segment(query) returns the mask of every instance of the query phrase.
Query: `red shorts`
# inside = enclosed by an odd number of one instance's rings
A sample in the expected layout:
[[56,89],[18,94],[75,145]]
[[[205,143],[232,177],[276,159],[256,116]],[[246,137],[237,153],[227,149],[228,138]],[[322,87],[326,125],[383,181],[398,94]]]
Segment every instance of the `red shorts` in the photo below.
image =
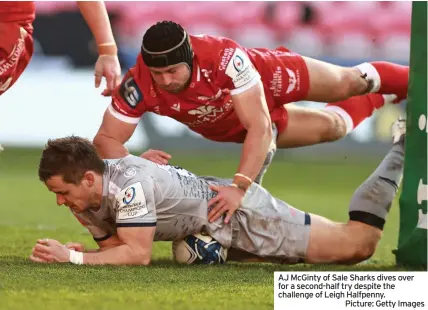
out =
[[[279,134],[286,130],[288,123],[288,113],[284,106],[286,104],[301,101],[308,97],[310,83],[309,72],[306,63],[301,55],[290,51],[283,47],[277,49],[291,54],[290,55],[277,57],[276,65],[282,68],[282,73],[281,80],[282,86],[281,91],[275,92],[275,89],[270,91],[267,100],[269,105],[269,101],[274,102],[272,105],[275,107],[270,113],[272,121],[276,126]],[[274,81],[270,81],[268,85],[272,86]]]
[[8,89],[15,83],[27,66],[32,56],[34,47],[33,48],[32,28],[30,24],[24,27],[20,24],[6,22],[8,23],[0,23],[0,95],[4,93]]
[[281,107],[276,108],[271,114],[272,123],[274,123],[277,129],[278,135],[285,131],[288,125],[288,113],[284,106],[279,106]]
[[286,110],[282,105],[299,101],[306,99],[309,92],[310,82],[308,69],[304,59],[300,54],[295,53],[284,47],[280,47],[273,50],[264,48],[252,49],[249,50],[252,60],[261,76],[264,88],[265,95],[272,122],[275,124],[279,133],[283,132],[286,128],[288,124],[288,115]]

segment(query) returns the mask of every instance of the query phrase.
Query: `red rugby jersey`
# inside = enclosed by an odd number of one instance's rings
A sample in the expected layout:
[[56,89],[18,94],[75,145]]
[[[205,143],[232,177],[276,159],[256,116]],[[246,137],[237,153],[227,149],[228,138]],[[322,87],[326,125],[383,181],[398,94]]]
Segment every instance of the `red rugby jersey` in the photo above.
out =
[[186,125],[192,130],[211,140],[217,141],[242,143],[247,132],[240,122],[234,110],[231,96],[244,92],[262,80],[268,106],[273,123],[284,116],[282,104],[304,99],[308,90],[308,83],[307,70],[302,58],[282,47],[274,50],[261,48],[253,49],[244,48],[232,40],[222,37],[190,35],[191,42],[194,53],[192,78],[189,87],[180,93],[172,94],[160,89],[154,82],[147,67],[144,63],[141,55],[137,56],[137,64],[127,72],[120,86],[115,89],[109,109],[114,116],[123,121],[136,124],[145,112],[153,112],[157,114],[170,117]]

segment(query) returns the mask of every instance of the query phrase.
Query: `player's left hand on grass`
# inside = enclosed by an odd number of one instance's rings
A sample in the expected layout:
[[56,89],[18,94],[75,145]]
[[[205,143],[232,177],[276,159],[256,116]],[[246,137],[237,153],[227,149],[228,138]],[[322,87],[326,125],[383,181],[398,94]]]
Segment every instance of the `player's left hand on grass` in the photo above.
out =
[[106,80],[106,88],[102,93],[103,96],[111,96],[113,91],[116,86],[120,84],[121,80],[121,69],[119,61],[117,55],[100,55],[95,65],[95,86],[97,89],[100,85],[103,76]]
[[69,262],[70,250],[66,246],[62,244],[58,241],[53,239],[39,239],[33,249],[32,254],[30,257],[31,261],[39,263],[46,263],[65,262]]
[[149,150],[141,154],[140,157],[151,161],[157,164],[163,165],[167,165],[169,160],[171,159],[171,155],[165,152],[158,150],[149,149]]
[[241,201],[246,193],[243,190],[236,187],[231,186],[227,186],[209,185],[210,189],[218,193],[217,195],[208,202],[208,208],[212,208],[208,214],[208,219],[211,223],[215,221],[226,212],[227,212],[224,222],[228,224],[234,212],[240,207]]

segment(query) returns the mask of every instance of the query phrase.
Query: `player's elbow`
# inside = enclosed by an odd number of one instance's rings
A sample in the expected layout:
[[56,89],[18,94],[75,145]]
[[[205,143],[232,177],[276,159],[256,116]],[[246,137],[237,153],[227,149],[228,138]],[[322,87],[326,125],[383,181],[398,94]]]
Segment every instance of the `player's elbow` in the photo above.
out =
[[108,140],[103,135],[99,134],[97,134],[94,138],[92,142],[98,154],[102,157],[106,157],[107,154],[105,153],[104,149],[106,149],[107,145],[108,145],[106,140]]
[[95,136],[93,140],[93,144],[97,150],[100,149],[102,149],[106,143],[107,137],[102,133],[98,132]]
[[272,141],[273,137],[272,123],[271,122],[270,117],[263,117],[260,125],[261,135],[263,138],[264,139],[270,143]]
[[129,257],[127,264],[132,265],[141,265],[145,266],[150,265],[151,261],[151,260],[150,256],[136,254]]
[[151,252],[150,254],[147,250],[141,249],[134,249],[133,254],[133,264],[138,265],[148,266],[151,262]]
[[260,119],[259,119],[252,123],[248,125],[247,130],[250,133],[254,133],[255,136],[261,137],[266,140],[271,142],[273,134],[271,121],[269,116],[261,116]]
[[144,258],[140,260],[139,265],[147,266],[150,265],[151,261],[150,257],[148,258]]
[[273,137],[273,133],[272,126],[269,120],[267,123],[263,125],[262,129],[262,133],[263,139],[264,139],[270,143],[272,141]]
[[109,159],[117,158],[121,158],[125,157],[129,155],[129,151],[128,150],[123,143],[116,138],[103,134],[98,134],[93,140],[93,144],[96,148],[97,152],[101,158],[111,158]]

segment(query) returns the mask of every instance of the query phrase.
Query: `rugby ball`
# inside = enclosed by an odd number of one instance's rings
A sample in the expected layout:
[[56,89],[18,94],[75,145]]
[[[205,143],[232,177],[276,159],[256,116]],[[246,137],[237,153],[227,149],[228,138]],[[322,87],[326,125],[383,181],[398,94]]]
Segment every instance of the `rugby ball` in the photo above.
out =
[[226,263],[227,255],[227,249],[222,247],[220,243],[213,238],[207,235],[198,234],[194,234],[188,236],[181,240],[173,241],[172,246],[173,258],[176,262],[184,264],[222,264]]

